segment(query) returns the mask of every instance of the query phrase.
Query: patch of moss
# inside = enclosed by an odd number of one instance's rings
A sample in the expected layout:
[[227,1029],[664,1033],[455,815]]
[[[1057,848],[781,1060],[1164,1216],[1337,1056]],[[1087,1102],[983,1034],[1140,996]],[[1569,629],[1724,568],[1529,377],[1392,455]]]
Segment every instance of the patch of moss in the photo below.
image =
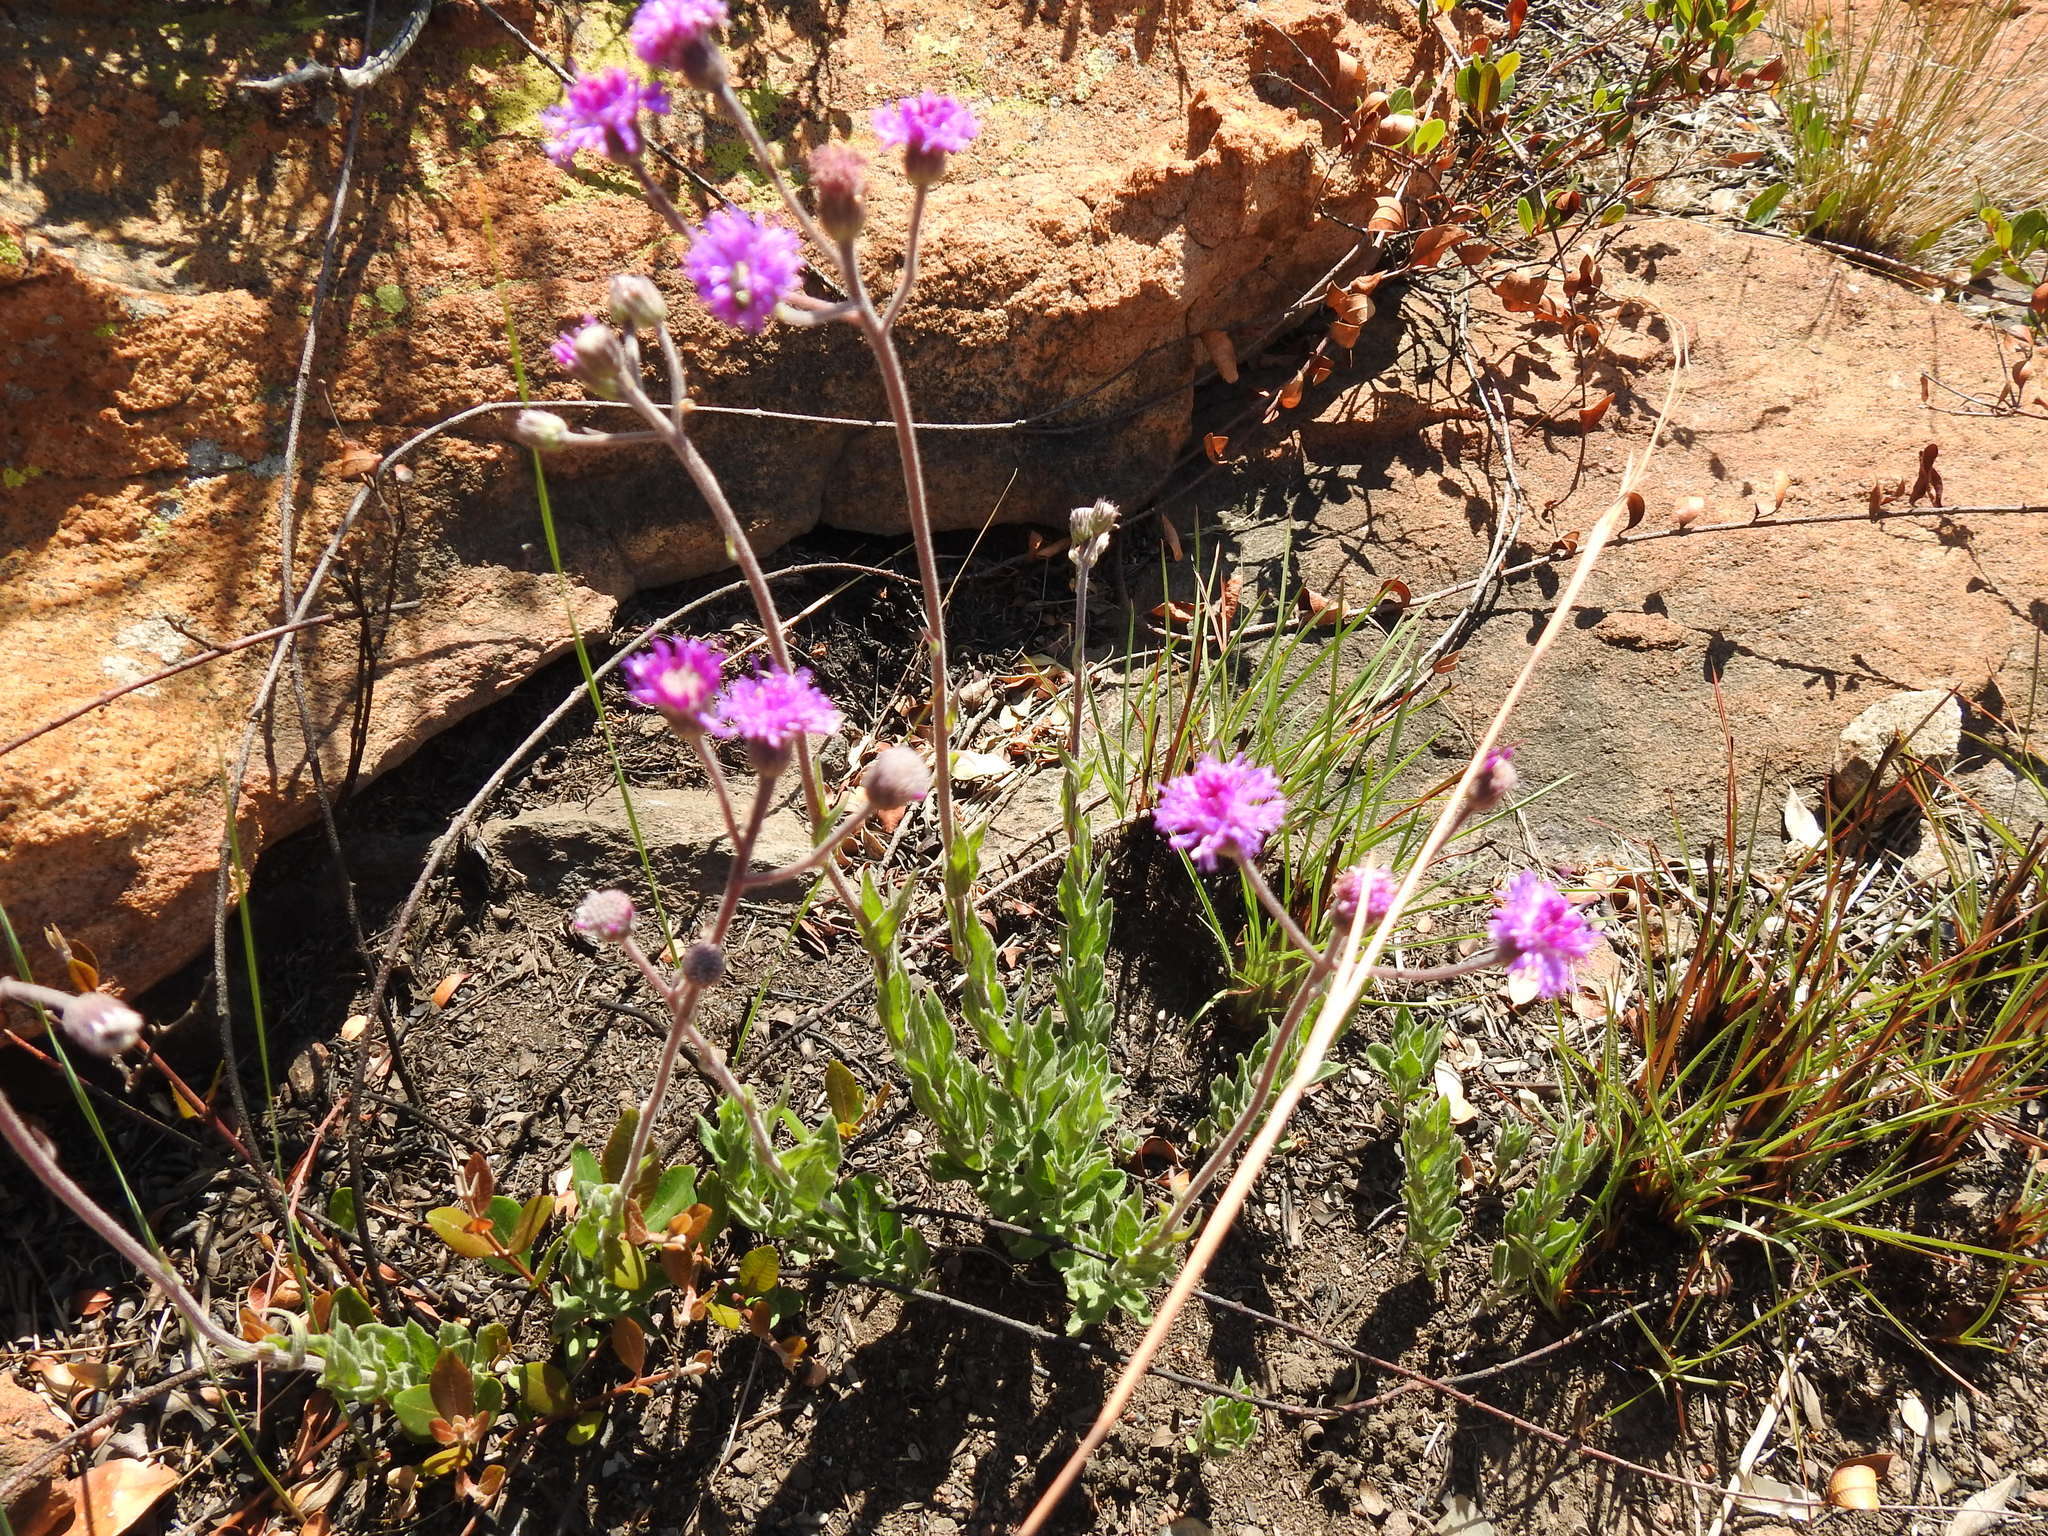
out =
[[14,490],[45,474],[43,467],[31,464],[18,469],[11,466],[0,467],[0,489]]
[[0,234],[0,264],[11,265],[19,265],[25,261],[25,251],[13,238]]
[[395,317],[402,313],[407,307],[407,298],[401,287],[394,283],[382,283],[374,289],[372,297],[377,306],[390,316]]

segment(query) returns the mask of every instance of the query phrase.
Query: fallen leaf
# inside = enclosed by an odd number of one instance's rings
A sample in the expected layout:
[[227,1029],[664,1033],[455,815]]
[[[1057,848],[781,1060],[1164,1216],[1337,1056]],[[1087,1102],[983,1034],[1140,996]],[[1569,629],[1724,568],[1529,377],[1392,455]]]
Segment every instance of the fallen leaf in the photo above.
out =
[[1828,1503],[1838,1508],[1870,1510],[1880,1508],[1882,1502],[1878,1485],[1883,1466],[1888,1465],[1891,1458],[1888,1452],[1876,1456],[1852,1458],[1837,1465],[1830,1475],[1828,1486]]
[[1748,1473],[1740,1477],[1737,1483],[1740,1493],[1735,1502],[1746,1510],[1804,1522],[1812,1520],[1817,1509],[1824,1502],[1809,1490],[1762,1474]]
[[1511,274],[1500,277],[1493,286],[1493,291],[1502,301],[1505,308],[1511,312],[1533,312],[1539,309],[1548,280],[1540,274]]
[[170,1467],[124,1457],[91,1468],[71,1485],[76,1515],[72,1530],[92,1536],[117,1536],[143,1517],[163,1495],[178,1484],[181,1476]]
[[1578,421],[1581,432],[1589,432],[1593,430],[1611,407],[1615,399],[1614,393],[1608,392],[1578,411]]
[[450,972],[436,986],[431,996],[432,1004],[436,1011],[445,1008],[464,981],[468,979],[470,972]]
[[1211,329],[1200,332],[1200,338],[1217,373],[1225,383],[1235,383],[1239,377],[1239,368],[1234,346],[1228,334],[1222,330]]
[[1944,1536],[1979,1536],[2002,1523],[2002,1515],[2021,1482],[2016,1473],[1967,1498],[1946,1528]]
[[1478,1111],[1466,1097],[1459,1072],[1448,1062],[1438,1061],[1433,1072],[1435,1086],[1449,1104],[1451,1124],[1464,1125],[1477,1118]]
[[352,444],[345,448],[332,462],[336,474],[345,479],[361,478],[374,472],[382,461],[383,455],[375,450]]
[[972,783],[994,778],[1007,771],[1011,765],[1009,759],[998,754],[977,751],[961,750],[953,753],[951,758],[952,776],[956,782]]
[[1205,454],[1212,463],[1223,463],[1230,443],[1228,437],[1222,434],[1210,433],[1203,438]]
[[346,1019],[341,1027],[340,1033],[343,1040],[351,1043],[360,1040],[367,1031],[369,1020],[368,1015],[356,1014]]
[[1464,225],[1446,224],[1423,230],[1417,234],[1414,240],[1410,259],[1413,266],[1425,268],[1435,266],[1467,236],[1468,232]]
[[1908,1394],[1899,1404],[1900,1417],[1906,1428],[1919,1438],[1925,1439],[1930,1435],[1931,1423],[1926,1408],[1916,1394]]
[[1471,1496],[1460,1494],[1447,1494],[1443,1499],[1444,1515],[1435,1523],[1434,1530],[1441,1536],[1496,1536],[1496,1529],[1479,1504]]
[[[1788,841],[1796,848],[1819,848],[1825,840],[1823,832],[1813,812],[1807,807],[1796,786],[1791,786],[1788,790],[1783,812],[1783,820]],[[1922,1426],[1918,1431],[1924,1436],[1925,1430],[1924,1408],[1921,1412]],[[1918,1406],[1917,1399],[1908,1398],[1908,1402]]]

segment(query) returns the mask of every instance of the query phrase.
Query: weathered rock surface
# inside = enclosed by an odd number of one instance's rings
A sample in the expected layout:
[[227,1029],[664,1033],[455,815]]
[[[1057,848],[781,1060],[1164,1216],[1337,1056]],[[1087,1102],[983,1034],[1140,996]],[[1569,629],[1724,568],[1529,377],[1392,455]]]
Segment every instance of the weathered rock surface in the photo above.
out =
[[[1501,356],[1516,335],[1533,353],[1506,366],[1499,389],[1515,419],[1516,471],[1528,498],[1511,567],[1582,531],[1615,499],[1629,456],[1643,454],[1672,375],[1674,332],[1691,339],[1669,424],[1638,484],[1648,506],[1641,532],[1673,535],[1612,549],[1510,727],[1528,782],[1574,775],[1574,783],[1530,808],[1552,856],[1597,852],[1618,835],[1669,842],[1674,812],[1694,836],[1721,828],[1726,770],[1714,685],[1727,703],[1737,785],[1746,804],[1762,777],[1774,786],[1760,804],[1781,804],[1788,777],[1811,786],[1833,768],[1836,735],[1874,699],[1915,690],[1953,690],[1986,712],[2025,725],[2048,703],[2037,668],[2048,626],[2048,518],[1953,511],[1874,521],[1867,517],[1871,487],[1911,489],[1924,445],[1937,442],[1946,505],[1959,508],[2048,504],[2048,423],[1976,413],[1921,374],[1977,399],[1997,399],[2002,342],[1992,329],[1811,247],[1691,222],[1660,219],[1627,229],[1605,259],[1609,290],[1638,304],[1613,314],[1588,397],[1612,390],[1618,398],[1596,431],[1579,433],[1573,356],[1551,329],[1485,310],[1476,324],[1480,355]],[[1401,356],[1388,329],[1360,344],[1374,376],[1306,405],[1300,440],[1319,499],[1310,529],[1247,529],[1244,552],[1264,558],[1292,535],[1310,586],[1364,602],[1387,576],[1407,582],[1418,598],[1472,577],[1494,536],[1489,507],[1513,507],[1501,465],[1479,459],[1480,429],[1456,418],[1470,384],[1458,370],[1429,373],[1432,312],[1412,305]],[[1548,616],[1568,560],[1516,574],[1458,657],[1450,707],[1476,729],[1502,696]],[[1782,470],[1791,479],[1781,515],[1839,519],[1786,528],[1672,534],[1688,498],[1705,499],[1704,523],[1751,521]],[[1425,619],[1441,626],[1468,594],[1432,602]]]
[[[68,1432],[66,1425],[37,1394],[8,1377],[0,1374],[0,1484],[4,1484],[49,1453]],[[49,1496],[66,1470],[60,1458],[33,1477],[8,1499],[7,1514],[18,1525]]]
[[1959,700],[1945,690],[1919,690],[1895,695],[1871,704],[1840,733],[1832,776],[1836,802],[1846,804],[1876,782],[1875,796],[1884,796],[1923,766],[1938,771],[1952,763],[1962,745],[1963,711]]
[[[645,884],[623,796],[615,789],[590,802],[544,806],[483,822],[477,833],[477,847],[495,875],[512,875],[538,894],[572,903],[592,887],[614,881],[636,890]],[[708,789],[633,789],[632,808],[662,889],[689,889],[708,896],[722,892],[731,863],[731,846],[716,799]],[[749,868],[758,874],[800,861],[812,848],[807,819],[787,797],[766,816]],[[732,786],[742,808],[751,800],[752,785],[742,780]]]
[[[355,44],[288,33],[267,13],[225,4],[151,16],[106,1],[9,14],[0,38],[29,64],[0,78],[0,114],[18,127],[0,199],[0,637],[17,663],[0,676],[0,743],[200,648],[277,622],[284,425],[344,141],[347,109],[323,91],[250,96],[232,83]],[[864,6],[817,34],[767,19],[733,45],[770,133],[794,152],[831,130],[872,148],[867,109],[917,88],[958,90],[981,110],[987,131],[931,205],[922,281],[901,333],[920,414],[933,421],[1041,420],[1025,430],[935,435],[927,448],[938,518],[951,527],[1060,514],[1075,501],[1141,489],[1186,438],[1198,332],[1256,333],[1351,241],[1314,214],[1319,195],[1343,202],[1367,189],[1325,181],[1325,129],[1301,89],[1342,43],[1380,80],[1409,74],[1421,33],[1407,7],[1286,0],[1251,11],[1203,0],[1174,10],[1171,39],[1146,18],[1049,19],[1032,8],[923,7],[913,22]],[[516,395],[508,327],[547,395],[567,392],[546,364],[546,341],[596,302],[611,271],[648,270],[672,293],[695,389],[715,402],[871,418],[883,412],[871,369],[850,333],[779,330],[756,342],[717,329],[679,288],[675,244],[611,169],[559,173],[537,153],[536,112],[560,96],[555,80],[475,10],[443,6],[403,69],[369,95],[305,422],[290,575],[301,584],[376,456],[456,410]],[[361,643],[353,623],[307,637],[311,733],[301,731],[288,682],[242,789],[244,857],[315,816],[302,736],[313,736],[332,780],[378,773],[566,648],[568,601],[548,577],[526,458],[488,416],[440,438],[348,537],[341,557],[361,590],[418,602]],[[141,689],[0,759],[0,899],[26,932],[57,924],[132,989],[162,976],[203,943],[222,829],[223,781],[269,653],[262,646]],[[601,630],[623,594],[718,568],[726,557],[707,516],[669,463],[643,451],[551,463],[556,520],[578,623]],[[702,443],[763,546],[824,521],[860,530],[900,527],[899,475],[887,432],[703,418]],[[727,130],[679,110],[662,135],[732,196],[754,199]],[[876,169],[872,273],[885,281],[899,257],[907,198],[898,174]],[[589,15],[569,44],[584,65],[617,54],[625,10]],[[341,585],[322,607],[351,611]]]

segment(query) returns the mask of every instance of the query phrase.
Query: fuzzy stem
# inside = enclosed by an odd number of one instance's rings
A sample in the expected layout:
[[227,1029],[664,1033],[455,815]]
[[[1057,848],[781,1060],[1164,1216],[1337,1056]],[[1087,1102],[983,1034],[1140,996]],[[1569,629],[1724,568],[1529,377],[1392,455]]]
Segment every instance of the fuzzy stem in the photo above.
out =
[[823,866],[833,853],[861,829],[867,818],[869,807],[864,792],[858,792],[844,813],[838,826],[808,854],[798,861],[771,871],[743,875],[740,883],[745,887],[750,888],[786,882]]
[[[316,1357],[299,1357],[271,1346],[240,1339],[223,1328],[191,1293],[171,1265],[134,1238],[65,1173],[14,1108],[4,1091],[0,1091],[0,1135],[35,1175],[81,1221],[146,1278],[161,1288],[198,1336],[233,1362],[257,1362],[289,1368],[323,1369],[325,1363]],[[28,984],[14,982],[8,991],[19,998]],[[51,989],[36,987],[33,991],[47,994]]]
[[[789,1176],[774,1155],[772,1141],[752,1099],[727,1066],[723,1053],[695,1027],[694,1012],[705,987],[687,979],[673,987],[630,935],[621,945],[669,1010],[672,1021],[652,1086],[638,1120],[625,1164],[625,1185],[629,1190],[636,1184],[657,1115],[665,1099],[681,1047],[688,1043],[704,1076],[742,1108],[764,1165],[787,1184]],[[722,949],[738,904],[746,870],[772,798],[776,774],[759,775],[748,819],[735,841],[734,858],[716,916],[705,941]]]
[[1087,701],[1087,679],[1085,654],[1087,602],[1093,561],[1085,558],[1076,560],[1074,630],[1073,643],[1071,716],[1068,735],[1067,750],[1069,757],[1077,757],[1081,738],[1083,709]]

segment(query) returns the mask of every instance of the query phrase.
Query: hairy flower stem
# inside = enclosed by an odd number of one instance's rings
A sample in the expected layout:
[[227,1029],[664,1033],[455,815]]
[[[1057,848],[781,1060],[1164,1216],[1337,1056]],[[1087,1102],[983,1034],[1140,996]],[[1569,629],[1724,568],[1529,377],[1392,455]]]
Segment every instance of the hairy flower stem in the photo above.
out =
[[1333,935],[1329,951],[1316,953],[1316,965],[1294,996],[1274,1038],[1261,1074],[1239,1116],[1180,1192],[1167,1219],[1159,1229],[1163,1241],[1174,1241],[1188,1229],[1188,1217],[1206,1190],[1218,1178],[1236,1150],[1258,1122],[1272,1096],[1282,1068],[1290,1055],[1288,1044],[1297,1037],[1311,1001],[1321,993],[1320,981],[1333,971],[1347,935],[1341,932]]
[[1235,858],[1236,863],[1253,890],[1260,903],[1281,927],[1294,946],[1312,961],[1311,979],[1334,967],[1335,959],[1318,949],[1278,897],[1251,859]]
[[[939,577],[920,453],[908,390],[892,335],[893,324],[915,277],[925,189],[916,190],[901,278],[884,311],[878,311],[862,277],[854,243],[833,241],[798,201],[748,112],[729,83],[718,87],[716,94],[721,107],[746,140],[757,164],[770,178],[789,213],[816,248],[831,252],[840,266],[853,316],[874,358],[894,425],[905,488],[908,520],[916,550],[928,629],[932,686],[933,779],[937,820],[945,865],[950,871],[957,830],[950,757],[950,709],[944,592]],[[967,898],[949,887],[948,898],[958,930],[965,930]]]
[[1088,690],[1085,652],[1087,603],[1093,561],[1086,559],[1076,561],[1074,628],[1072,654],[1072,684],[1067,751],[1070,757],[1078,757],[1081,738],[1084,708],[1088,700]]
[[324,1363],[316,1357],[298,1357],[269,1345],[240,1339],[221,1326],[184,1284],[173,1267],[130,1234],[65,1173],[14,1108],[4,1091],[0,1091],[0,1135],[28,1168],[79,1219],[149,1281],[161,1289],[201,1339],[236,1363],[256,1362],[289,1368],[321,1369]]
[[[687,1042],[704,1077],[742,1109],[764,1167],[786,1184],[790,1177],[775,1157],[772,1141],[753,1101],[727,1065],[723,1052],[697,1029],[693,1017],[705,986],[687,979],[673,985],[630,936],[621,945],[667,1008],[672,1020],[653,1083],[636,1125],[625,1166],[624,1185],[629,1190],[636,1185],[656,1118],[665,1099],[680,1050]],[[733,861],[716,915],[704,941],[722,949],[739,902],[745,873],[770,804],[777,775],[764,773],[757,778],[753,803],[747,820],[735,840]]]
[[857,791],[854,798],[843,813],[839,824],[801,860],[771,871],[745,874],[740,881],[744,888],[753,888],[787,882],[824,866],[835,851],[862,829],[870,810],[865,792]]

